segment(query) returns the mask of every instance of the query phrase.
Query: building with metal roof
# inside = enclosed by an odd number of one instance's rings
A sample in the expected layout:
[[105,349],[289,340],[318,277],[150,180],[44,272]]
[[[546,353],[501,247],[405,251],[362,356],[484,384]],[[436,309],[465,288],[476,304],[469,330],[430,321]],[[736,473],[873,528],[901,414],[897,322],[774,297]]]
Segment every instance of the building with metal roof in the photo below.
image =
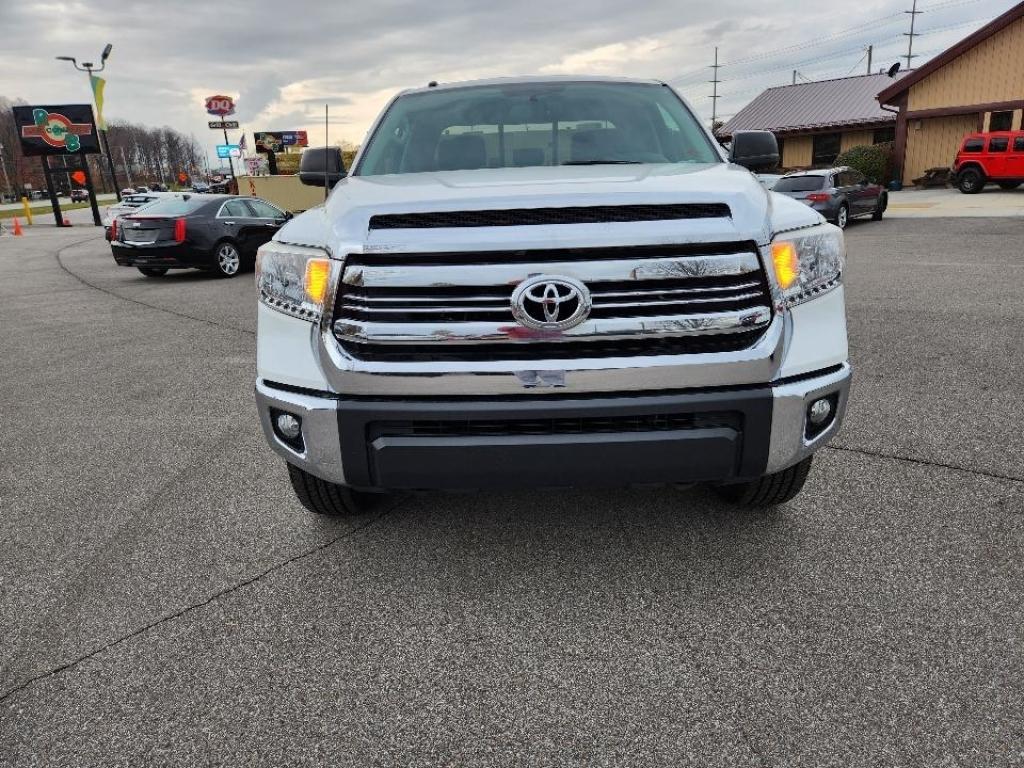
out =
[[[893,141],[896,133],[896,114],[879,103],[877,96],[883,89],[893,84],[893,78],[881,73],[802,83],[769,88],[731,118],[717,133],[725,139],[740,130],[771,130],[779,140],[782,166],[789,169],[827,166],[832,164],[839,153],[855,146]],[[898,73],[897,78],[909,73]]]
[[[896,163],[905,184],[923,176],[930,168],[949,168],[965,135],[972,132],[1021,129],[1024,109],[1024,6],[1023,1],[933,58],[906,77],[881,89],[877,97],[879,103],[897,110],[895,149]],[[1012,150],[1007,155],[1024,166],[1024,156],[1017,158]]]

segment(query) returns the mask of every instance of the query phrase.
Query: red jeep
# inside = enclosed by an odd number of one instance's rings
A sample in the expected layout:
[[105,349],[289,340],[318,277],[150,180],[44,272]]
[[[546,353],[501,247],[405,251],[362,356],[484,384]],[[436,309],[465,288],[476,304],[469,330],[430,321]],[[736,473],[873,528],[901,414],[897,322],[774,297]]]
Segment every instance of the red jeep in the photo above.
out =
[[999,132],[970,134],[965,137],[956,157],[953,168],[958,188],[966,195],[981,192],[987,182],[995,182],[1004,190],[1014,189],[1024,182],[1024,131],[1001,131]]

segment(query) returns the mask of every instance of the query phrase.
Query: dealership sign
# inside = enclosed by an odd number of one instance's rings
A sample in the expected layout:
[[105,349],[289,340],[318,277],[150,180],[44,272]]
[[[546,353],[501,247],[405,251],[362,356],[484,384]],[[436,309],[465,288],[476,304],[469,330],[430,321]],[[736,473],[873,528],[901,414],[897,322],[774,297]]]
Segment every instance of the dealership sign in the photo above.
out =
[[205,102],[205,107],[208,114],[223,117],[235,113],[235,105],[232,97],[223,95],[208,96]]
[[255,149],[258,153],[279,152],[284,148],[289,146],[308,147],[307,131],[283,131],[281,132],[255,132]]
[[223,159],[240,157],[241,152],[238,144],[224,144],[222,145],[216,145],[217,157]]
[[22,151],[25,156],[40,156],[78,153],[94,154],[100,151],[92,107],[88,105],[38,105],[40,106],[13,106],[13,113]]

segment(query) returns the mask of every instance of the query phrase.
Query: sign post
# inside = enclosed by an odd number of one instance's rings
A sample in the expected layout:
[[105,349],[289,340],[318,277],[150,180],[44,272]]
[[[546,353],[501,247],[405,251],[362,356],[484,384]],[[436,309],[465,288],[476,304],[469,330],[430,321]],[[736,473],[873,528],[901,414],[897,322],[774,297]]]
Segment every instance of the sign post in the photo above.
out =
[[[67,166],[66,156],[76,156],[80,158],[91,197],[95,224],[101,223],[85,155],[99,153],[100,147],[91,105],[38,105],[13,107],[13,114],[23,156],[40,158],[57,227],[64,226],[53,180],[53,170],[69,172],[77,169]],[[52,168],[48,159],[55,154],[64,157],[60,168]]]
[[[222,118],[218,126],[223,130],[224,142],[225,145],[230,145],[227,133],[228,122],[222,119],[228,116],[234,114],[235,110],[234,102],[232,97],[221,95],[217,95],[206,98],[206,110],[209,114]],[[232,178],[234,179],[235,174],[232,157],[228,154],[229,166]],[[214,127],[214,123],[211,122],[209,126]]]

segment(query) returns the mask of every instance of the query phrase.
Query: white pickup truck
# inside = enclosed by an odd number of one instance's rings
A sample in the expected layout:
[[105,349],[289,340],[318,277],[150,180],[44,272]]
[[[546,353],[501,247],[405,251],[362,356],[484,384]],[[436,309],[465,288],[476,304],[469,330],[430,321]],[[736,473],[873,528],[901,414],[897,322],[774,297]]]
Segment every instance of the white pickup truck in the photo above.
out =
[[751,172],[777,164],[778,150],[771,133],[738,133],[728,157],[682,99],[662,82],[576,77],[503,79],[430,86],[400,93],[381,114],[347,174],[334,148],[306,149],[299,174],[304,182],[332,188],[326,203],[291,220],[259,251],[256,401],[267,441],[286,461],[294,490],[307,509],[324,514],[358,514],[394,491],[708,482],[734,503],[763,506],[785,502],[801,491],[815,452],[839,430],[850,385],[842,274],[845,256],[843,233],[804,204],[765,190]]

